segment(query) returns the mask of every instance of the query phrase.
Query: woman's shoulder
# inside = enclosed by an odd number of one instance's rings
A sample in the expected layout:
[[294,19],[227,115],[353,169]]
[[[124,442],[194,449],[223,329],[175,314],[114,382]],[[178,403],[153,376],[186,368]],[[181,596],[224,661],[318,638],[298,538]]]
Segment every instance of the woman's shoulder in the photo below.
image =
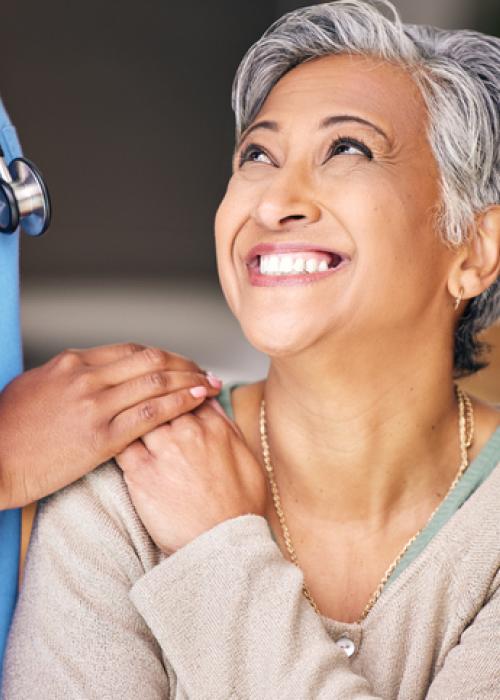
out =
[[146,624],[130,600],[130,590],[162,558],[137,517],[120,470],[114,462],[110,462],[42,501],[35,524],[26,562],[25,574],[10,634],[4,669],[5,696],[9,698],[68,697],[90,698],[133,697],[169,697],[168,681],[157,644]]
[[[500,521],[498,514],[500,503],[500,428],[490,439],[469,469],[477,473],[472,474],[474,487],[471,494],[449,519],[436,538],[446,552],[446,557],[451,567],[463,572],[467,570],[476,587],[480,588],[480,582],[496,579],[499,584],[500,579],[496,578],[500,564]],[[460,497],[460,483],[450,498],[450,514],[453,510],[453,496]],[[446,519],[446,503],[440,513]],[[462,485],[467,488],[465,477]]]
[[130,558],[131,562],[140,563],[141,569],[148,570],[162,559],[162,555],[149,536],[137,514],[131,501],[121,470],[114,460],[110,460],[77,481],[46,498],[40,502],[33,532],[33,547],[43,546],[49,539],[61,541],[63,551],[70,541],[72,546],[81,549],[98,549],[106,556]]
[[119,513],[122,518],[127,516],[130,512],[132,505],[127,495],[127,489],[120,469],[114,460],[110,460],[73,483],[46,497],[40,501],[38,511],[39,515],[56,511],[63,512],[71,512],[73,516],[82,509],[89,510],[105,510],[109,512]]

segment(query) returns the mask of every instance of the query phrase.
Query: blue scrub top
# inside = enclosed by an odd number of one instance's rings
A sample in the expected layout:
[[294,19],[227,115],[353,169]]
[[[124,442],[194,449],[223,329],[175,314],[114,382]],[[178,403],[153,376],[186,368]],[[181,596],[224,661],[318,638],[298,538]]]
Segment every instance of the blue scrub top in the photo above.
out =
[[[22,359],[19,314],[19,230],[10,235],[0,233],[0,390],[12,379],[22,371]],[[20,510],[0,511],[0,682],[2,675],[2,662],[7,635],[17,595],[20,539]],[[6,161],[21,155],[21,149],[15,129],[12,125],[0,98],[0,144],[4,152]]]

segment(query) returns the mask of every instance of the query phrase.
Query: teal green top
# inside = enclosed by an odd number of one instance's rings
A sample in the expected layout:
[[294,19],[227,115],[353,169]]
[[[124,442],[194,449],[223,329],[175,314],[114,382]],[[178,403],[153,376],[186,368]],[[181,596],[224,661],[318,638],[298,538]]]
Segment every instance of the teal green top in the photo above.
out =
[[[453,515],[486,479],[500,461],[500,428],[498,428],[485,445],[453,489],[443,501],[431,519],[405,553],[391,575],[386,586],[395,581],[398,576],[414,561],[432,539]],[[235,384],[224,387],[218,398],[220,403],[230,418],[234,419],[231,401],[231,391],[240,384]]]

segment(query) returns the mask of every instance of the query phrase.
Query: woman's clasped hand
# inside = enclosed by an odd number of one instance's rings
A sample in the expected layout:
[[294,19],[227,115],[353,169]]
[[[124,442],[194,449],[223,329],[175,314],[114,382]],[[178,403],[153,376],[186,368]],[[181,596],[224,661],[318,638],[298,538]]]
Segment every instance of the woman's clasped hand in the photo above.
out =
[[247,446],[239,429],[224,413],[217,401],[209,400],[197,409],[153,430],[124,450],[116,459],[121,468],[133,503],[141,520],[158,547],[166,554],[171,554],[216,525],[229,519],[248,514],[263,515],[265,511],[267,486],[262,468]]

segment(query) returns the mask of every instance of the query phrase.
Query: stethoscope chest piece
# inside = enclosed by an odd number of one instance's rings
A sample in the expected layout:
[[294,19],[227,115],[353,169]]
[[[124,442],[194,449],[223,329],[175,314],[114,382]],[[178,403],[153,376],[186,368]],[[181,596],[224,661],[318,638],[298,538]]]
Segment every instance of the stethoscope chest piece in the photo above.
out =
[[0,233],[13,233],[21,225],[25,232],[32,236],[40,236],[46,231],[50,223],[51,215],[51,208],[50,197],[42,176],[37,167],[26,158],[17,158],[11,161],[8,167],[3,159],[3,154],[0,148]]

